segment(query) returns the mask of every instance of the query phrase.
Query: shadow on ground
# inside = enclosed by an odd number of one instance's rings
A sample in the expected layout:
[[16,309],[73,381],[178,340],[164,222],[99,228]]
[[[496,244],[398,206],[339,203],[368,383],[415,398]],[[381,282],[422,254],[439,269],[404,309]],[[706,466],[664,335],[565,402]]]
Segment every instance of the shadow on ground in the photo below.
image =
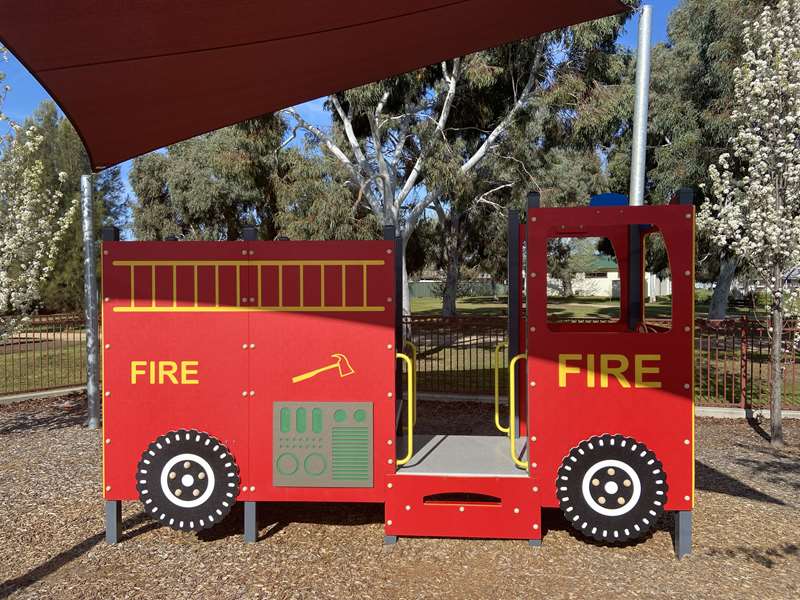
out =
[[[38,582],[67,564],[79,558],[104,540],[106,534],[102,532],[94,535],[57,554],[48,560],[18,577],[0,583],[0,598],[5,598]],[[140,513],[123,521],[123,529],[130,529],[140,525],[142,526],[126,533],[121,539],[121,541],[129,540],[159,527],[158,523],[150,521],[144,513]]]

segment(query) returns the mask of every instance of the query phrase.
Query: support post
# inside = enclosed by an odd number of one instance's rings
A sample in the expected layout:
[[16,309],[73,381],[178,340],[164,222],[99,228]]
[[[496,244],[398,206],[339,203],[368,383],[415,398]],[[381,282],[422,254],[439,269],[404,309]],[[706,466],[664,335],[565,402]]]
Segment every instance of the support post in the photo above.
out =
[[384,536],[384,540],[383,542],[384,546],[390,546],[396,544],[398,540],[398,536],[386,535]]
[[636,76],[636,95],[633,126],[633,152],[631,168],[630,189],[630,206],[642,206],[644,202],[644,192],[646,168],[646,153],[651,64],[652,5],[643,5],[640,12]]
[[530,539],[528,542],[529,546],[535,548],[540,548],[542,545],[542,540],[540,539]]
[[692,511],[678,511],[674,513],[675,518],[674,533],[674,547],[677,558],[680,559],[691,554],[692,548]]
[[244,502],[244,539],[246,543],[255,543],[257,540],[257,535],[258,531],[256,514],[257,510],[257,502]]
[[[403,348],[404,332],[403,316],[402,255],[402,242],[393,225],[385,225],[383,229],[383,240],[388,241],[394,241],[393,253],[394,257],[395,299],[394,315],[395,325],[395,338],[394,342],[395,352],[401,352]],[[403,404],[402,395],[402,365],[395,360],[395,387],[394,394],[396,407],[396,434],[400,434],[402,430],[401,421]]]
[[[520,213],[516,210],[509,210],[508,217],[507,250],[508,304],[508,355],[509,361],[520,353],[520,323],[521,317],[519,300],[521,291],[520,280],[521,265],[519,260],[520,252]],[[514,423],[509,423],[509,427],[513,429],[508,433],[517,437],[519,429],[518,414]]]
[[628,306],[628,327],[629,331],[635,331],[642,321],[643,315],[643,300],[644,296],[643,281],[644,268],[642,250],[642,238],[639,225],[629,225],[628,281]]
[[94,235],[94,224],[92,188],[92,175],[83,175],[81,179],[83,244],[84,258],[84,285],[87,364],[87,410],[88,414],[86,425],[89,429],[98,429],[100,422],[99,366],[98,343],[98,300],[97,277],[97,262]]
[[258,231],[256,227],[252,226],[245,226],[242,230],[243,241],[257,241],[258,237]]
[[108,544],[113,545],[118,543],[122,532],[122,520],[121,501],[105,501],[105,519],[106,541]]

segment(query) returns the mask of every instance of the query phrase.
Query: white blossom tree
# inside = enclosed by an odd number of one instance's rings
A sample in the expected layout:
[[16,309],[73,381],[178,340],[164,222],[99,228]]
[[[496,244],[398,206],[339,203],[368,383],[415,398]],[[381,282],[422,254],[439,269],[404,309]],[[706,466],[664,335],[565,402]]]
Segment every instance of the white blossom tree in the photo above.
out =
[[709,201],[702,207],[699,222],[717,244],[752,267],[771,296],[771,395],[770,399],[771,441],[774,446],[782,446],[781,404],[784,361],[787,351],[795,352],[791,344],[784,344],[784,323],[798,290],[790,287],[786,274],[794,267],[800,265],[800,139],[798,129],[800,122],[800,0],[780,0],[774,8],[765,8],[759,17],[747,26],[744,35],[746,49],[742,66],[735,71],[736,107],[732,117],[738,131],[732,140],[733,155],[723,154],[710,171],[712,186]]
[[[10,133],[0,141],[0,259],[0,337],[6,336],[29,317],[38,307],[41,289],[52,271],[59,244],[76,213],[77,200],[65,211],[61,210],[62,191],[57,189],[47,189],[44,183],[44,164],[34,156],[43,140],[33,127],[25,130],[5,117],[2,111],[2,104],[9,87],[4,85],[0,100],[0,122],[10,124]],[[63,181],[67,175],[62,173],[59,178]]]

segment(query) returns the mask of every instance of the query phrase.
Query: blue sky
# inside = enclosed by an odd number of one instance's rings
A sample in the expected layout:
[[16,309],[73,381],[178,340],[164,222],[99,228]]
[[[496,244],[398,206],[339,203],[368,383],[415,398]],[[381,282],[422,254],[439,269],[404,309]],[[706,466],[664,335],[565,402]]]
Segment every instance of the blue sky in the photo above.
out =
[[[9,56],[8,63],[0,65],[0,70],[7,74],[6,82],[12,88],[7,96],[4,109],[11,119],[20,122],[33,112],[40,102],[50,97],[41,86],[13,56]],[[654,43],[666,41],[667,37],[666,31],[668,15],[680,0],[650,0],[654,12],[653,33]],[[305,118],[315,124],[325,127],[330,123],[329,115],[323,110],[321,98],[304,104],[297,107]],[[619,41],[622,45],[632,48],[636,47],[638,22],[638,14],[628,24]],[[123,169],[127,187],[127,172],[131,163],[124,163]]]

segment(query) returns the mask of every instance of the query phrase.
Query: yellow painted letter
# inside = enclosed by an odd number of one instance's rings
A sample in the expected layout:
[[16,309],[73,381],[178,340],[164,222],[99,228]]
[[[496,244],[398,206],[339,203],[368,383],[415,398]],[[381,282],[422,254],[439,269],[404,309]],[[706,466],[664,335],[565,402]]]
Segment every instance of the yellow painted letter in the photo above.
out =
[[567,375],[572,374],[579,374],[581,370],[579,367],[573,367],[567,366],[568,361],[577,361],[582,359],[582,354],[559,354],[559,372],[558,376],[559,380],[559,387],[563,388],[567,387]]
[[138,376],[146,374],[146,370],[142,369],[147,365],[147,361],[131,361],[131,384],[135,384],[138,382],[136,380]]
[[648,374],[660,375],[660,367],[656,366],[645,366],[644,362],[660,362],[662,355],[636,355],[635,360],[635,388],[650,388],[659,389],[663,386],[660,381],[644,381],[644,376]]
[[185,385],[190,385],[199,384],[199,380],[195,378],[190,380],[189,376],[198,376],[198,371],[199,361],[183,361],[181,364],[181,383]]
[[[600,360],[601,365],[600,370],[600,382],[601,388],[608,388],[608,378],[609,374],[614,376],[622,388],[630,388],[631,386],[624,373],[629,367],[629,360],[623,355],[619,355],[611,354],[607,355],[603,354]],[[616,362],[620,365],[616,367],[610,367],[611,361]]]
[[178,369],[178,367],[176,363],[172,361],[159,361],[159,384],[163,385],[165,381],[165,378],[169,378],[173,384],[177,385],[178,381],[175,375]]

